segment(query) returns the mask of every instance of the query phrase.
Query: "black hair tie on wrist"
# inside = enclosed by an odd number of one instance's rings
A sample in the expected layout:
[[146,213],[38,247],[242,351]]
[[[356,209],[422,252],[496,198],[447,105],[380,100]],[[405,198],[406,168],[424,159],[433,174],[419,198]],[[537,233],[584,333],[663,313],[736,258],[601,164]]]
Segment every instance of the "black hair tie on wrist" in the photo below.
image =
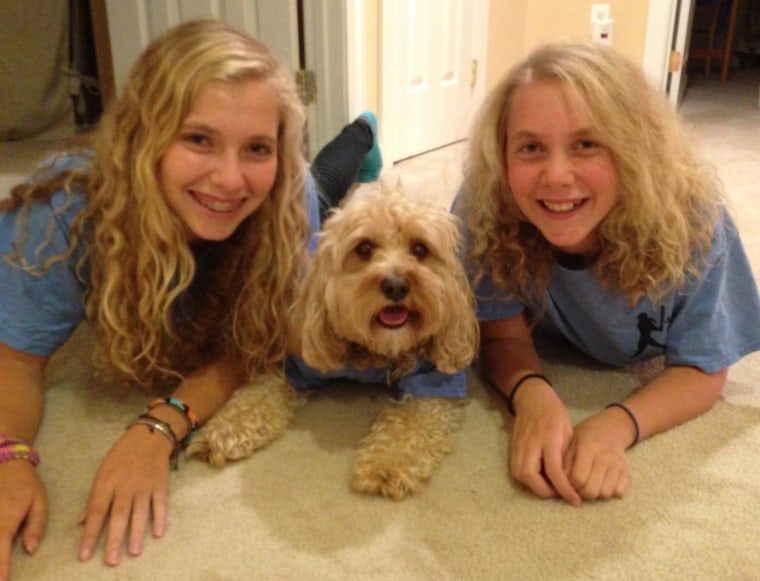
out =
[[640,435],[640,430],[638,422],[634,414],[628,407],[621,403],[614,402],[609,404],[604,408],[607,409],[613,407],[619,408],[625,412],[629,417],[633,423],[635,430],[635,436],[633,442],[626,448],[628,449],[632,448],[638,443]]
[[535,378],[542,379],[551,386],[552,385],[548,378],[542,374],[536,373],[531,373],[524,376],[518,380],[512,389],[507,397],[507,407],[509,411],[512,415],[516,415],[514,407],[513,402],[515,395],[520,387],[529,379]]

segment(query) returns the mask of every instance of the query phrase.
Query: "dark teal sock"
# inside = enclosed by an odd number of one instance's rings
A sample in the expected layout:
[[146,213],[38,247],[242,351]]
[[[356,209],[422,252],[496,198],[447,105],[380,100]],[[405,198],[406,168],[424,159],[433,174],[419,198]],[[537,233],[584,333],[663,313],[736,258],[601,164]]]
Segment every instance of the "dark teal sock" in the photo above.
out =
[[360,115],[359,120],[367,123],[372,131],[373,139],[373,144],[371,148],[365,156],[360,167],[356,181],[360,183],[365,183],[377,181],[383,168],[383,161],[382,154],[377,136],[378,134],[377,120],[375,114],[369,111],[365,111]]

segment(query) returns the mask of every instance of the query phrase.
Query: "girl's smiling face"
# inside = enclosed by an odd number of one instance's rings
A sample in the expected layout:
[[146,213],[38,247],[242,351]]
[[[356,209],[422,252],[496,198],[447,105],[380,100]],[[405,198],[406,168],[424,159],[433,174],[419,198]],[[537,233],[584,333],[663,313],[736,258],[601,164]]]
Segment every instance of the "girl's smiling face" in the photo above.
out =
[[279,113],[277,100],[265,82],[257,79],[231,83],[213,82],[202,88],[180,128],[159,164],[159,182],[170,206],[186,226],[188,241],[207,240],[219,241],[228,238],[246,218],[257,210],[271,190],[276,178],[278,163],[278,141]]
[[507,167],[508,182],[516,203],[528,221],[535,225],[551,245],[567,253],[594,255],[598,250],[597,228],[614,206],[617,199],[617,173],[610,150],[599,140],[599,136],[583,113],[575,108],[559,81],[541,80],[530,82],[518,88],[513,97],[508,119],[505,159]]

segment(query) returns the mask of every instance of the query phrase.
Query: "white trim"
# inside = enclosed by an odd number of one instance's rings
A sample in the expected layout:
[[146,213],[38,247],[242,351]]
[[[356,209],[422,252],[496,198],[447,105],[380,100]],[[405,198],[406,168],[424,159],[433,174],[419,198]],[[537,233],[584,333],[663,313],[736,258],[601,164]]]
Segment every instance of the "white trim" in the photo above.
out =
[[671,49],[673,41],[675,18],[678,0],[650,0],[642,66],[645,74],[652,84],[663,92],[667,91],[668,69]]
[[346,18],[347,24],[347,52],[346,56],[347,70],[347,92],[349,119],[353,119],[359,116],[368,107],[367,82],[367,60],[365,23],[366,19],[365,0],[347,0]]
[[348,121],[347,66],[346,50],[347,44],[347,14],[346,0],[304,0],[303,9],[305,66],[315,72],[317,80],[317,96],[316,103],[309,106],[309,149],[312,156],[324,145],[333,138]]

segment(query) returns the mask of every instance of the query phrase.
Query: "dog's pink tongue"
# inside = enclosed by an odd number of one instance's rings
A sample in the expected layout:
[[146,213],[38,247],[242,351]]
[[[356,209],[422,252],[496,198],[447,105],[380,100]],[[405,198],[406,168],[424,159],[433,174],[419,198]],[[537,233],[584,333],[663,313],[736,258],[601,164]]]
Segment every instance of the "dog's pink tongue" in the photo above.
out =
[[407,308],[400,306],[390,306],[382,309],[378,315],[378,320],[384,325],[390,327],[397,327],[403,325],[407,322],[409,316],[409,312]]

